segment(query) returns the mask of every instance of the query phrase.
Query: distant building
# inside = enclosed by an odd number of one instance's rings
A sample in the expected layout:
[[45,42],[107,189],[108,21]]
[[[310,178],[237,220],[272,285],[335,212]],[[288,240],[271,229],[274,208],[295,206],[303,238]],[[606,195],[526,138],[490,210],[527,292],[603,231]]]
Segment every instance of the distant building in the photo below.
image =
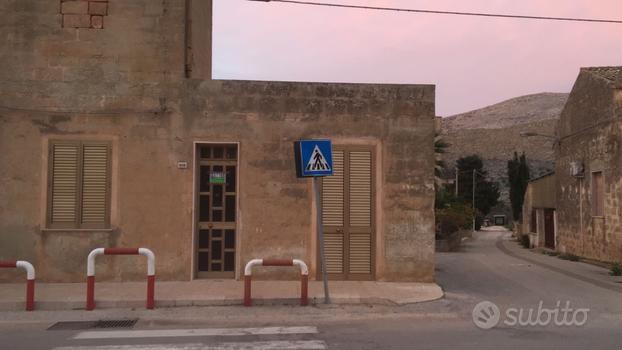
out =
[[[334,144],[335,175],[324,180],[321,195],[329,277],[344,280],[434,281],[434,178],[435,86],[215,80],[211,77],[212,39],[212,0],[157,0],[107,1],[22,0],[0,2],[3,46],[0,68],[0,259],[28,260],[36,264],[38,281],[84,282],[87,254],[95,247],[147,247],[155,252],[158,277],[167,280],[188,280],[198,278],[241,278],[245,263],[253,258],[299,258],[309,263],[312,278],[318,277],[318,243],[311,181],[295,177],[293,142],[302,138],[330,138]],[[98,267],[98,279],[143,279],[146,268],[143,259],[106,257]],[[295,278],[296,274],[271,269],[268,278]],[[3,271],[0,280],[23,280],[22,276]]]
[[556,249],[556,243],[556,176],[553,172],[531,180],[530,179],[525,193],[522,211],[521,233],[530,237],[530,243],[532,247],[545,247],[551,249]]
[[557,194],[557,243],[560,251],[608,262],[622,262],[622,67],[582,68],[561,116],[559,127],[559,144],[556,162]]

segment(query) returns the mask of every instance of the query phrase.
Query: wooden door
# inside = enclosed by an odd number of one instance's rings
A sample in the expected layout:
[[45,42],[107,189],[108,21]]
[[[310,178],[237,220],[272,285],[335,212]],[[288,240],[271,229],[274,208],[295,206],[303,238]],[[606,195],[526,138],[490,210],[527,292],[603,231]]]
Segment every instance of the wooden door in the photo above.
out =
[[545,247],[552,249],[555,249],[555,210],[553,209],[544,209],[544,220],[545,242]]
[[374,219],[374,154],[371,147],[333,147],[334,176],[322,178],[322,215],[325,238],[325,247],[327,271],[331,279],[350,280],[372,280],[374,276],[374,244],[375,240]]

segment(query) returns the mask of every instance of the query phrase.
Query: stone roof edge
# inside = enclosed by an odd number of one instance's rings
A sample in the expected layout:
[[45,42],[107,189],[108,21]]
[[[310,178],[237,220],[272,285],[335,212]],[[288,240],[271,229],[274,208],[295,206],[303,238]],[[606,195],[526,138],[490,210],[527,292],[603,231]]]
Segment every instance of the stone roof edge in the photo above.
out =
[[[581,67],[580,72],[587,72],[594,76],[599,78],[605,81],[610,85],[617,88],[622,88],[622,66],[596,66],[592,67]],[[617,70],[617,78],[609,78],[602,74],[606,70]]]
[[549,176],[555,175],[555,171],[551,171],[529,180],[528,182],[533,182]]
[[272,84],[297,85],[327,85],[338,86],[340,85],[356,87],[370,87],[374,86],[383,87],[436,87],[436,84],[406,83],[369,83],[347,82],[333,82],[311,81],[302,81],[258,80],[234,79],[213,79],[213,81],[218,82],[247,83]]

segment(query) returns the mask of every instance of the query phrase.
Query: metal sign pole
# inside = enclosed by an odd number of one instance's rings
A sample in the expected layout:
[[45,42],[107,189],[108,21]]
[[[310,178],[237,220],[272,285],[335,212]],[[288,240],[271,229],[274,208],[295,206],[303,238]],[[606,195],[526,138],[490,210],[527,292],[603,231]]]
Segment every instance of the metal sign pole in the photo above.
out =
[[322,220],[321,203],[319,183],[319,177],[313,177],[313,186],[315,194],[316,207],[317,221],[317,231],[319,240],[320,250],[320,268],[322,272],[324,289],[325,301],[326,304],[331,304],[328,286],[327,271],[326,266],[324,246],[324,237]]

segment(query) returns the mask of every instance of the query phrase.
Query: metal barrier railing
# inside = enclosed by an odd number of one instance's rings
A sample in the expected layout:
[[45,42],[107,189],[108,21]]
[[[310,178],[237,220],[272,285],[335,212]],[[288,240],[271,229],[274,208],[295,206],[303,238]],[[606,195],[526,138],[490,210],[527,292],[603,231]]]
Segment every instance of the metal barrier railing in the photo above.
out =
[[244,278],[244,306],[252,306],[251,291],[251,282],[252,268],[255,266],[296,266],[300,267],[301,275],[301,289],[300,304],[304,306],[308,305],[308,267],[302,260],[296,259],[253,259],[247,263],[245,267]]
[[0,261],[0,268],[22,268],[26,270],[27,274],[27,279],[26,302],[26,311],[33,311],[34,309],[35,278],[35,270],[32,264],[26,261],[18,260],[16,261]]
[[99,255],[143,255],[147,257],[148,266],[147,279],[147,294],[146,309],[153,309],[155,304],[154,300],[155,278],[155,257],[152,251],[146,248],[96,248],[89,253],[87,261],[87,287],[86,310],[93,310],[95,307],[94,291],[95,285],[95,257]]

